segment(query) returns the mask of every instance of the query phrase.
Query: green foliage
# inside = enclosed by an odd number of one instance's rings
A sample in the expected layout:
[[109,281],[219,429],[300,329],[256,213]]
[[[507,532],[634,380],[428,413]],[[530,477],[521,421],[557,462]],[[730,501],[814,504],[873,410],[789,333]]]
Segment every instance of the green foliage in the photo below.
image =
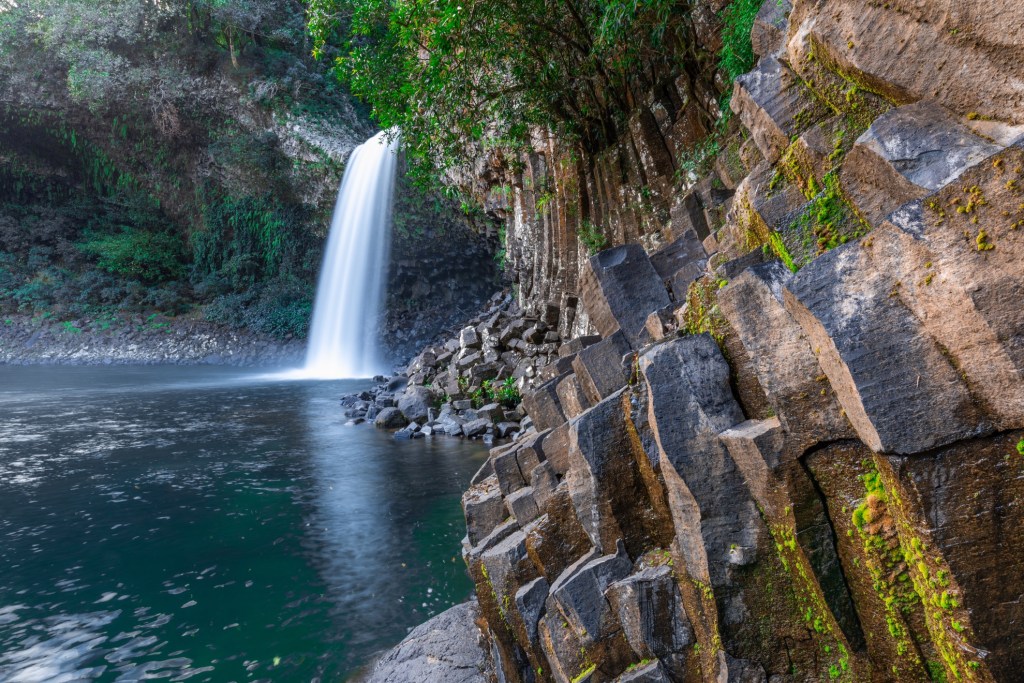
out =
[[587,249],[589,254],[593,255],[608,247],[608,241],[600,229],[588,220],[582,220],[577,234],[580,241]]
[[180,277],[184,270],[182,262],[184,250],[180,238],[166,233],[152,233],[126,228],[117,234],[92,236],[77,246],[84,253],[98,258],[97,264],[99,268],[111,274],[138,278],[147,282],[158,282]]
[[722,47],[719,53],[719,65],[731,82],[741,75],[751,70],[756,62],[751,40],[751,33],[756,16],[762,4],[761,0],[735,0],[723,11],[721,17],[724,24],[722,32]]
[[472,393],[470,397],[476,407],[481,407],[490,402],[497,402],[507,408],[514,408],[521,402],[522,398],[514,378],[508,378],[502,381],[486,380],[482,382],[481,388]]
[[631,91],[645,89],[657,67],[672,64],[675,51],[691,44],[688,4],[665,0],[526,0],[515,3],[486,0],[309,0],[309,26],[318,56],[332,58],[338,76],[372,106],[373,116],[384,129],[399,129],[414,172],[425,182],[451,167],[466,163],[476,152],[466,142],[512,150],[525,149],[527,132],[531,125],[548,125],[566,140],[579,140],[593,150],[616,138],[631,107]]

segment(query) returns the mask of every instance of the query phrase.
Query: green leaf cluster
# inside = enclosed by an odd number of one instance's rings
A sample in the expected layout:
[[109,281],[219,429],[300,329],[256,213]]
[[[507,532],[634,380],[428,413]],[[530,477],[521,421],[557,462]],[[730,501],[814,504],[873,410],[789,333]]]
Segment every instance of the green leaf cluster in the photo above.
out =
[[515,151],[528,146],[531,126],[545,126],[564,139],[581,142],[585,149],[597,150],[617,139],[638,99],[655,85],[652,74],[668,72],[693,46],[689,3],[674,0],[526,0],[505,3],[488,0],[309,0],[309,27],[315,42],[315,55],[333,60],[335,71],[356,95],[371,103],[373,116],[384,129],[399,129],[414,171],[421,180],[467,163],[487,150]]

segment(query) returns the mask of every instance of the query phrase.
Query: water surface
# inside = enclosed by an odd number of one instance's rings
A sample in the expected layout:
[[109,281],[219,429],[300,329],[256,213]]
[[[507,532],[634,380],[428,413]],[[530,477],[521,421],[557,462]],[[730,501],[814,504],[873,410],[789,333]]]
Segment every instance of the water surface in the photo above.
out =
[[459,495],[486,454],[481,447],[450,439],[399,441],[368,427],[344,427],[337,397],[361,387],[358,382],[285,383],[244,377],[240,371],[205,368],[0,368],[0,681],[132,681],[154,678],[175,681],[344,681],[374,654],[400,640],[411,627],[467,597],[471,589],[458,550],[464,530]]

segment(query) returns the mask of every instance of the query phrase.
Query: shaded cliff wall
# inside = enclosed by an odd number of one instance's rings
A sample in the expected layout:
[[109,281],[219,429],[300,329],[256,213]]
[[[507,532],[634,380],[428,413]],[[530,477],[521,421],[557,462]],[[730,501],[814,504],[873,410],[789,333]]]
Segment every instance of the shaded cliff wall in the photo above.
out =
[[[1024,481],[1024,274],[1024,137],[1022,13],[1018,3],[821,2],[768,0],[753,31],[759,64],[735,83],[731,103],[736,119],[702,177],[666,186],[661,215],[634,210],[626,201],[672,175],[684,156],[643,152],[671,141],[657,126],[631,126],[630,154],[608,153],[620,170],[610,191],[599,193],[605,166],[584,164],[547,142],[535,145],[516,188],[492,200],[494,213],[504,212],[523,303],[577,309],[573,330],[597,332],[562,346],[558,375],[527,391],[522,404],[534,424],[513,443],[495,449],[463,499],[468,529],[464,555],[475,582],[498,680],[571,682],[628,681],[1018,681],[1023,633]],[[580,216],[564,210],[574,197],[608,220],[602,233],[613,247],[588,258],[579,239]],[[543,176],[555,196],[539,202],[528,185]]]

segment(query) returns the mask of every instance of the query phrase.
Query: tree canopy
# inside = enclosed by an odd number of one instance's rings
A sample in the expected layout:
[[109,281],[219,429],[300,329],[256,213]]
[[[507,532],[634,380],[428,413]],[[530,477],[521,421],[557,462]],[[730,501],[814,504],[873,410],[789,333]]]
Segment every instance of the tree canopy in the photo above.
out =
[[618,138],[624,117],[635,107],[636,101],[664,74],[679,70],[663,68],[686,60],[692,45],[688,2],[675,0],[519,0],[511,3],[488,0],[309,0],[309,23],[317,56],[333,59],[335,71],[356,95],[371,103],[374,117],[383,128],[401,128],[404,144],[421,175],[467,162],[479,145],[515,146],[524,142],[530,126],[543,125],[589,149],[598,149]]

